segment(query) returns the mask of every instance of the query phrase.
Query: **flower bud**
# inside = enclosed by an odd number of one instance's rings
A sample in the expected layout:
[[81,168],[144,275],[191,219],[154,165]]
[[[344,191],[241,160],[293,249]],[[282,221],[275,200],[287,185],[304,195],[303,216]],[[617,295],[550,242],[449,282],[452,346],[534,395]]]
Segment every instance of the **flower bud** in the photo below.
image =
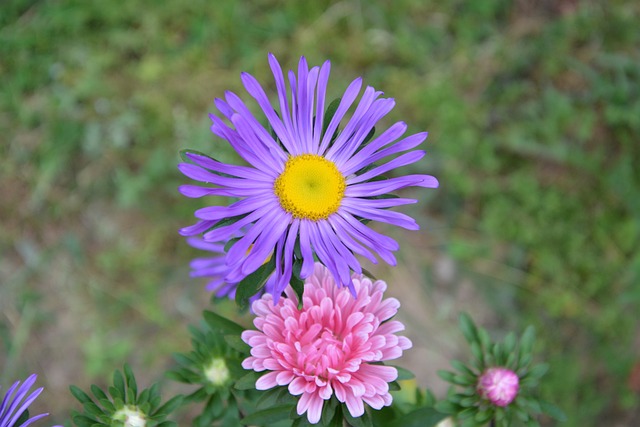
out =
[[508,369],[499,367],[494,367],[486,370],[480,377],[478,383],[478,391],[481,396],[497,406],[503,407],[509,405],[515,398],[519,390],[519,379],[515,372]]

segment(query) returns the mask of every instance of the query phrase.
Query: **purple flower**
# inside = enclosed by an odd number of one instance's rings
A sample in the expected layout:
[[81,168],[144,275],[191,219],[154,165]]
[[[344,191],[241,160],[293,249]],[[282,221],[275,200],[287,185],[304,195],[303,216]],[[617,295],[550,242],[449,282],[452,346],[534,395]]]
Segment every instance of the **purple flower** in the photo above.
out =
[[516,397],[519,390],[519,379],[516,373],[508,369],[499,367],[494,367],[486,370],[480,377],[478,381],[478,391],[481,396],[497,406],[503,407],[509,405]]
[[17,423],[30,404],[36,399],[43,390],[43,387],[37,389],[27,396],[31,387],[33,386],[37,378],[36,374],[31,374],[20,387],[20,381],[16,381],[7,391],[2,401],[0,408],[0,427],[25,427],[42,418],[49,414],[45,413],[30,418],[19,425]]
[[191,163],[181,163],[179,168],[186,177],[215,186],[182,185],[179,192],[188,197],[225,196],[238,200],[229,206],[210,206],[195,211],[198,223],[180,230],[186,236],[203,234],[204,240],[210,242],[225,242],[244,227],[246,232],[226,253],[226,283],[236,283],[255,271],[271,256],[275,257],[275,271],[266,282],[266,290],[273,294],[275,303],[292,277],[294,259],[301,258],[301,278],[308,278],[314,271],[314,255],[328,268],[340,287],[346,286],[355,294],[351,270],[359,274],[363,271],[355,254],[377,263],[375,254],[391,265],[397,263],[392,252],[400,248],[396,241],[371,229],[366,223],[374,220],[414,230],[419,228],[413,218],[387,208],[414,203],[414,199],[388,197],[391,192],[410,186],[437,188],[438,182],[433,176],[416,174],[383,179],[383,174],[418,161],[425,155],[424,151],[412,150],[426,139],[427,133],[411,135],[399,140],[408,127],[402,122],[396,123],[369,141],[368,137],[379,120],[389,113],[395,104],[393,99],[380,98],[382,93],[369,86],[365,89],[356,107],[339,133],[338,129],[360,92],[363,79],[357,78],[347,87],[333,115],[325,119],[325,96],[330,70],[329,60],[320,67],[309,68],[304,57],[300,59],[297,76],[292,70],[288,74],[290,93],[288,97],[282,68],[273,55],[268,55],[278,94],[279,112],[273,108],[266,93],[256,79],[247,73],[241,75],[243,84],[265,115],[273,134],[260,123],[236,94],[227,91],[225,99],[214,100],[220,115],[211,114],[213,133],[229,142],[249,166],[226,165],[197,152],[185,154]]

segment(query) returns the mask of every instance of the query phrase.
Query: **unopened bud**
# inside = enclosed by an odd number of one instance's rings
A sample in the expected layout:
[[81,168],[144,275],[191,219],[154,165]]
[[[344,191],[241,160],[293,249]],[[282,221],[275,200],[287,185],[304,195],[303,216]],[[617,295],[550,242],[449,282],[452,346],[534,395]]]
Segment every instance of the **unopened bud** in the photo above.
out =
[[519,390],[519,379],[515,372],[505,368],[497,367],[487,369],[480,377],[478,383],[478,391],[481,396],[497,406],[503,407],[509,405],[515,398]]

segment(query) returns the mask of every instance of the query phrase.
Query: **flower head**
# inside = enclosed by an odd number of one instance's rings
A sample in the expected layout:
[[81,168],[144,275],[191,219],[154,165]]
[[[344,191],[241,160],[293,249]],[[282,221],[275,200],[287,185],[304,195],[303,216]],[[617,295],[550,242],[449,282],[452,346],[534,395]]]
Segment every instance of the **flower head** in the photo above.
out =
[[313,274],[305,282],[301,309],[298,309],[298,298],[289,286],[285,291],[287,296],[274,305],[270,294],[264,295],[251,306],[258,317],[253,321],[257,329],[243,332],[242,339],[252,347],[251,356],[243,361],[243,367],[259,372],[269,370],[256,382],[256,388],[260,390],[287,385],[291,395],[301,395],[296,406],[299,416],[306,412],[309,422],[319,422],[324,401],[335,395],[339,401],[345,403],[351,415],[356,418],[364,414],[364,402],[376,409],[391,405],[392,400],[388,383],[395,380],[398,374],[395,368],[374,363],[399,358],[404,350],[411,347],[410,339],[394,334],[404,329],[401,322],[388,320],[396,314],[399,304],[395,298],[382,299],[387,285],[382,281],[373,281],[361,275],[354,274],[351,278],[358,297],[353,298],[347,288],[336,288],[334,279],[326,267],[316,262]]
[[519,388],[519,379],[516,373],[508,369],[500,367],[494,367],[486,370],[480,377],[478,383],[478,391],[480,395],[495,405],[503,407],[511,403],[517,395]]
[[[271,132],[264,127],[237,95],[228,91],[224,99],[214,100],[220,115],[211,114],[212,132],[229,143],[249,165],[241,166],[222,163],[200,153],[190,152],[185,153],[187,162],[179,165],[180,171],[189,178],[215,186],[183,185],[180,190],[186,197],[223,196],[238,200],[229,206],[209,206],[196,211],[197,223],[181,230],[182,235],[202,235],[207,242],[225,242],[244,227],[247,232],[227,251],[225,264],[228,268],[223,279],[228,283],[237,283],[256,270],[271,256],[275,256],[275,270],[266,283],[266,290],[274,295],[275,303],[292,277],[294,260],[301,260],[300,277],[307,278],[314,272],[314,255],[328,268],[340,287],[346,286],[355,293],[350,271],[361,273],[362,269],[355,253],[377,263],[376,254],[391,265],[396,264],[393,252],[399,247],[396,241],[371,229],[366,223],[370,220],[384,222],[409,229],[418,229],[418,225],[411,217],[387,208],[414,203],[414,199],[388,197],[391,192],[410,186],[437,187],[438,181],[432,176],[416,174],[383,179],[383,174],[421,159],[426,152],[413,149],[425,140],[426,132],[401,138],[407,127],[403,122],[396,123],[374,138],[374,126],[395,106],[393,99],[381,98],[382,93],[371,87],[366,88],[349,119],[345,120],[361,89],[362,79],[358,78],[349,85],[338,102],[327,108],[325,97],[330,68],[329,60],[320,67],[309,68],[304,57],[300,59],[297,76],[292,70],[288,75],[290,94],[289,99],[282,70],[274,55],[268,55],[278,94],[279,112],[272,106],[266,93],[256,79],[247,73],[241,75],[243,84],[265,115]],[[342,132],[337,129],[346,120]]]
[[[37,374],[32,374],[20,386],[20,381],[16,381],[8,390],[5,395],[0,406],[0,427],[25,427],[42,418],[48,415],[48,413],[44,413],[25,420],[24,418],[28,418],[25,414],[29,406],[40,394],[43,390],[42,386],[29,394],[30,389],[34,385],[37,378]],[[18,425],[18,421],[24,421]]]

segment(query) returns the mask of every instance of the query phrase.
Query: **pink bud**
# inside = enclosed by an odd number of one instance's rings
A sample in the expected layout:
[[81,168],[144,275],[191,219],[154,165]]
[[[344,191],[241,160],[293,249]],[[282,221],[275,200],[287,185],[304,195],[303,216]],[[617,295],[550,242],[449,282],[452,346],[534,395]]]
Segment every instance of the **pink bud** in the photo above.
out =
[[487,369],[481,376],[478,382],[478,391],[481,396],[495,405],[503,407],[511,403],[517,395],[519,388],[519,378],[514,372],[505,368],[497,367]]

